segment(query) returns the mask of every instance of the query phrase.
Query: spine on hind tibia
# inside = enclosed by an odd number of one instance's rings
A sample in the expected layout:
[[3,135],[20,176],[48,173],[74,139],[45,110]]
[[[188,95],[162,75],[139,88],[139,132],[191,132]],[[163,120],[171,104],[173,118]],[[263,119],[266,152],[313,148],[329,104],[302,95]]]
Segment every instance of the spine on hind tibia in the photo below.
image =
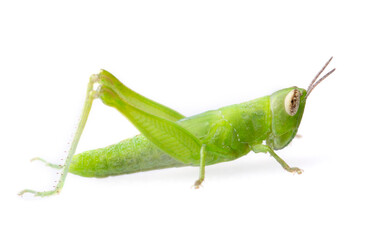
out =
[[159,149],[142,135],[138,135],[133,138],[127,139],[113,145],[104,148],[88,151],[75,155],[73,158],[69,168],[69,172],[78,175],[86,177],[105,177],[113,175],[125,174],[164,168],[186,166],[186,164],[174,159]]

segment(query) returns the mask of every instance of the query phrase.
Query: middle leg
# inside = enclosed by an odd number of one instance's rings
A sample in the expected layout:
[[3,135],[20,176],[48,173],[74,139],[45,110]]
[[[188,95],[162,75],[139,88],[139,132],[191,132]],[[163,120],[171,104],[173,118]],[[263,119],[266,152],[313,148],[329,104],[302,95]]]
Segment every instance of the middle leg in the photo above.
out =
[[201,185],[201,184],[204,180],[205,176],[205,159],[206,155],[205,144],[203,144],[200,151],[200,164],[199,179],[195,182],[194,186],[197,190]]

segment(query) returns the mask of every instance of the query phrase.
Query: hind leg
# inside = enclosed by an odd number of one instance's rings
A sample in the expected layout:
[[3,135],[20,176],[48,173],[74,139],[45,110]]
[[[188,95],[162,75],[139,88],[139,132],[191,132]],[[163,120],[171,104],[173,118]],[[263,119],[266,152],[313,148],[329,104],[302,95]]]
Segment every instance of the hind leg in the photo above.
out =
[[[101,98],[104,103],[108,105],[116,108],[122,113],[150,140],[166,152],[182,162],[189,162],[199,157],[200,145],[199,140],[186,130],[174,123],[185,116],[163,105],[153,101],[133,91],[125,86],[109,72],[103,70],[98,74],[92,75],[88,84],[85,102],[79,123],[65,161],[65,163],[62,167],[43,161],[49,166],[62,169],[62,173],[57,185],[53,190],[40,192],[28,189],[23,190],[18,194],[31,193],[39,197],[49,196],[58,193],[62,190],[69,168],[71,161],[84,128],[94,99]],[[99,91],[94,91],[93,87],[95,83],[99,83]]]

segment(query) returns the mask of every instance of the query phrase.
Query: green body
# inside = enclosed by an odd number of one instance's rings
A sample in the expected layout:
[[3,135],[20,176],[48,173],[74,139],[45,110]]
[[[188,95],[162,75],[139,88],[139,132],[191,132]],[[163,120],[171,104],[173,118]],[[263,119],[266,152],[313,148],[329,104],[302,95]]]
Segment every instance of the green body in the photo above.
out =
[[[129,89],[110,73],[103,70],[98,74],[92,75],[88,84],[87,95],[79,124],[63,166],[50,163],[40,158],[32,159],[43,161],[48,166],[62,170],[61,176],[53,190],[40,192],[28,189],[21,191],[20,195],[28,192],[40,197],[49,196],[60,192],[63,187],[68,172],[87,177],[103,177],[172,167],[193,166],[199,166],[199,178],[194,184],[197,189],[205,178],[205,166],[233,160],[245,155],[251,151],[271,154],[283,168],[289,172],[301,174],[302,170],[295,167],[291,167],[273,151],[285,148],[295,136],[303,115],[307,97],[318,84],[335,70],[335,68],[317,81],[318,77],[329,63],[331,58],[314,79],[307,90],[295,87],[280,90],[268,96],[206,112],[190,117],[185,117],[172,109],[151,100]],[[104,104],[115,108],[121,113],[140,131],[141,135],[104,148],[88,151],[75,155],[75,151],[89,115],[94,98],[100,98]],[[95,82],[100,87],[96,90],[93,89]]]
[[[295,136],[302,116],[303,111],[292,117],[279,111],[283,107],[275,103],[276,99],[280,99],[281,95],[285,95],[294,88],[288,88],[277,92],[271,96],[267,96],[250,101],[221,108],[217,110],[208,111],[194,116],[181,119],[176,122],[195,136],[203,143],[207,145],[208,154],[205,165],[209,165],[236,159],[247,154],[252,150],[252,146],[261,144],[266,140],[275,149],[280,149],[287,145]],[[184,163],[172,157],[160,149],[141,134],[133,138],[127,139],[113,145],[103,148],[84,152],[74,156],[70,165],[69,171],[80,176],[91,177],[104,177],[112,175],[126,174],[163,168],[187,166],[191,165],[195,166],[199,166],[199,159],[193,159],[188,163]],[[287,115],[286,117],[290,119],[282,124],[279,118],[273,121],[275,115]],[[302,97],[304,98],[306,91],[302,89],[299,90],[304,93]]]

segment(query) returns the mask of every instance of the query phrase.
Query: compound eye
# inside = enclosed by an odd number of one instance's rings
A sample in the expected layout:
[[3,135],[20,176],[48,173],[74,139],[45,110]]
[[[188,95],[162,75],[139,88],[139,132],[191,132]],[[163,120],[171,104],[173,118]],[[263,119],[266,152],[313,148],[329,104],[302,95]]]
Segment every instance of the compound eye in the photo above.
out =
[[297,113],[300,103],[301,92],[297,89],[293,89],[293,90],[289,92],[285,98],[285,109],[288,115],[293,116]]

